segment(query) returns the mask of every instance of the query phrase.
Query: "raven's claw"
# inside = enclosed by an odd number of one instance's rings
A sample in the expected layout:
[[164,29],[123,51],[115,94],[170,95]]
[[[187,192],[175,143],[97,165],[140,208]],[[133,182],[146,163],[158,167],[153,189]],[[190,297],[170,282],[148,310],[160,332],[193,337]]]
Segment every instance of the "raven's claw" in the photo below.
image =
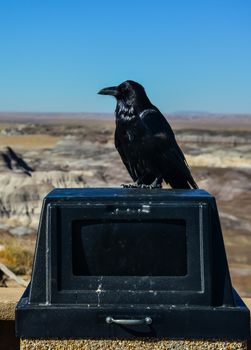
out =
[[147,189],[151,189],[162,188],[162,185],[160,184],[155,184],[147,185],[144,184],[140,185],[140,188]]
[[124,188],[136,188],[147,189],[151,189],[162,188],[162,185],[158,183],[155,182],[149,185],[133,183],[127,184],[122,184],[120,185]]
[[135,183],[130,183],[132,184],[122,184],[120,185],[124,188],[140,188],[141,186]]

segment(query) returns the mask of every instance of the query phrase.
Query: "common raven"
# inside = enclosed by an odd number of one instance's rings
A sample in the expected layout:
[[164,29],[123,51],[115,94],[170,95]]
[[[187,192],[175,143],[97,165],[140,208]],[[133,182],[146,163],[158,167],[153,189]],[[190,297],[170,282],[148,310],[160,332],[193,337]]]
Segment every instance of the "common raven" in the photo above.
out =
[[2,158],[4,162],[4,164],[8,169],[13,170],[11,162],[11,158],[6,153],[2,152],[2,154],[1,152]]
[[[35,170],[29,166],[22,158],[21,156],[17,155],[17,154],[11,147],[7,147],[7,152],[5,155],[5,156],[7,160],[7,156],[12,164],[13,161],[16,169],[20,170],[27,175],[31,177],[32,176],[31,173],[32,172]],[[6,162],[6,160],[4,161]]]
[[110,95],[115,97],[117,101],[115,113],[116,119],[115,142],[115,146],[121,156],[122,160],[134,182],[133,187],[161,187],[163,180],[173,188],[181,189],[198,188],[198,187],[192,176],[184,155],[177,143],[173,132],[168,122],[158,109],[152,104],[147,96],[143,86],[136,82],[128,80],[119,85],[102,89],[98,93],[104,95]]

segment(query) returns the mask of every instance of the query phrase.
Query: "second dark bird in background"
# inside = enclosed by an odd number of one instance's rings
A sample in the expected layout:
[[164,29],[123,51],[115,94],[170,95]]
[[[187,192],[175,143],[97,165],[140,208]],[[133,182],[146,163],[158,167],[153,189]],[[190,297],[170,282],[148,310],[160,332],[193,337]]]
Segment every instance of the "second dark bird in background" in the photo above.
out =
[[16,171],[16,170],[25,174],[29,176],[33,176],[30,174],[35,170],[29,166],[20,155],[19,155],[10,147],[6,147],[6,152],[1,152],[2,158],[6,167],[11,170]]
[[129,80],[119,85],[100,90],[98,94],[115,96],[117,103],[115,113],[116,119],[115,142],[115,146],[121,156],[122,160],[134,182],[133,187],[161,187],[163,180],[173,188],[182,189],[198,188],[198,187],[192,176],[188,165],[184,155],[176,141],[175,136],[168,122],[158,109],[152,104],[147,96],[143,86],[133,81]]

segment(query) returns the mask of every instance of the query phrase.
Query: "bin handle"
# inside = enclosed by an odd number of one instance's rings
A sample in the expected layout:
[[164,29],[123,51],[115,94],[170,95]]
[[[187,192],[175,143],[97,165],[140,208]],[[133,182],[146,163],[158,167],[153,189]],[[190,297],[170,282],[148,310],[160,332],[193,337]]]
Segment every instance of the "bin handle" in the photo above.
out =
[[152,323],[152,318],[148,317],[142,318],[144,319],[114,319],[113,317],[109,316],[107,317],[106,318],[106,323],[109,324],[116,323],[114,324],[125,325],[140,325],[144,324],[149,325]]

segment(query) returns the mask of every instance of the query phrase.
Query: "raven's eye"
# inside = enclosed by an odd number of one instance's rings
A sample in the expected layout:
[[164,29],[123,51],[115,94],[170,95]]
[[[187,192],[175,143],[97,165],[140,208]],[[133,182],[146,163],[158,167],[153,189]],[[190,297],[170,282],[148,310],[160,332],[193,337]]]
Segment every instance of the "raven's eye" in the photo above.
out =
[[123,92],[125,95],[129,95],[130,93],[130,89],[127,87],[126,86],[123,90]]
[[126,95],[126,91],[123,87],[121,90],[120,88],[120,94],[122,95]]

